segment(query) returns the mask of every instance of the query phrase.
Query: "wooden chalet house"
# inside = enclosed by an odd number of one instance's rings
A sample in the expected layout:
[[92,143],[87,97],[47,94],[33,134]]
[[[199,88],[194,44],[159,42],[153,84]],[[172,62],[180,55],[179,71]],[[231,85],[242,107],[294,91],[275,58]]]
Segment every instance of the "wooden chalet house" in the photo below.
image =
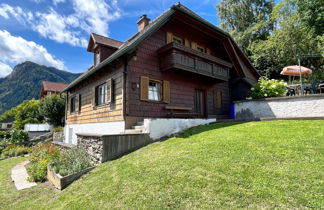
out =
[[184,6],[178,3],[151,22],[144,14],[138,22],[138,32],[125,42],[118,41],[95,34],[91,35],[87,51],[94,53],[94,65],[86,72],[64,89],[68,95],[65,132],[66,138],[66,143],[76,143],[76,133],[114,134],[126,132],[149,132],[152,139],[156,139],[192,126],[211,122],[229,116],[229,107],[232,101],[245,99],[251,86],[257,82],[259,75],[229,34],[208,22]]
[[55,94],[59,94],[62,90],[68,86],[68,84],[63,83],[51,82],[47,81],[43,81],[41,85],[40,96],[40,98],[45,98],[43,97],[49,96]]

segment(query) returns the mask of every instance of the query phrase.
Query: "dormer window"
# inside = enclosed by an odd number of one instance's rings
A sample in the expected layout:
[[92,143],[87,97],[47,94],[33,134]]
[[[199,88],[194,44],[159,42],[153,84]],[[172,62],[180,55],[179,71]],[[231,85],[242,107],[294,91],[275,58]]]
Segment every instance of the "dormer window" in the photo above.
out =
[[100,53],[98,50],[95,54],[95,66],[97,66],[100,62]]

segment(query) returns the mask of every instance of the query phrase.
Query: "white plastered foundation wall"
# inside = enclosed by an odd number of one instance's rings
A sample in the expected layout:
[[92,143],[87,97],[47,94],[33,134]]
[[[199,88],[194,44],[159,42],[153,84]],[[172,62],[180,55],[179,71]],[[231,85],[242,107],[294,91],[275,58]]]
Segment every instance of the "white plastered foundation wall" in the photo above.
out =
[[187,119],[175,118],[169,119],[163,118],[159,118],[157,119],[145,119],[144,121],[144,125],[145,131],[147,134],[148,132],[151,139],[156,140],[162,137],[171,135],[172,134],[181,132],[187,129],[195,126],[208,124],[214,122],[216,122],[216,119]]
[[[217,122],[215,118],[211,119],[193,119],[171,118],[173,119],[165,118],[158,118],[156,119],[144,119],[144,128],[143,133],[149,133],[149,135],[152,140],[156,140],[166,136],[170,136],[172,134],[181,132],[187,129],[195,126],[208,124],[213,122]],[[79,124],[71,124],[66,125],[64,130],[65,138],[65,143],[70,144],[77,144],[77,138],[76,133],[101,134],[99,135],[112,134],[119,134],[125,131],[125,121],[120,121],[116,122],[97,123]]]
[[76,134],[79,133],[100,134],[104,135],[107,134],[118,134],[125,131],[125,121],[117,121],[115,122],[111,122],[95,123],[75,124],[67,124],[64,129],[65,140],[64,143],[77,145],[77,138]]

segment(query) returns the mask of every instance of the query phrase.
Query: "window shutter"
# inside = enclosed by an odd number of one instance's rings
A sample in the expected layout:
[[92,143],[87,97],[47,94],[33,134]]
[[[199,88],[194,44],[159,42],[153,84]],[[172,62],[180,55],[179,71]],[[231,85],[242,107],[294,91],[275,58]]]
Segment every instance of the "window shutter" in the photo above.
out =
[[78,111],[81,112],[82,102],[81,94],[79,94],[78,97]]
[[186,47],[190,47],[190,43],[188,39],[185,39],[185,45]]
[[111,103],[114,102],[114,80],[110,78],[110,79],[107,80],[107,93],[106,97],[107,99],[107,103]]
[[67,113],[71,113],[71,97],[68,97],[67,102]]
[[206,51],[208,55],[212,54],[210,53],[210,49],[208,48],[206,48]]
[[167,32],[167,44],[173,42],[173,34],[171,32]]
[[163,102],[166,103],[170,103],[170,82],[165,80],[163,82]]
[[222,108],[222,94],[221,90],[217,90],[215,91],[214,102],[215,108]]
[[75,110],[73,111],[78,112],[79,112],[79,107],[80,103],[79,99],[79,95],[78,93],[75,97]]
[[192,49],[197,49],[197,43],[196,42],[192,42],[191,45]]
[[148,99],[148,94],[149,78],[147,77],[143,76],[141,77],[140,94],[140,100],[147,101]]
[[97,92],[96,94],[97,90],[96,92],[96,87],[93,87],[92,90],[92,97],[91,95],[92,101],[91,99],[92,103],[92,106],[95,107],[97,103],[96,100],[97,97],[96,96]]

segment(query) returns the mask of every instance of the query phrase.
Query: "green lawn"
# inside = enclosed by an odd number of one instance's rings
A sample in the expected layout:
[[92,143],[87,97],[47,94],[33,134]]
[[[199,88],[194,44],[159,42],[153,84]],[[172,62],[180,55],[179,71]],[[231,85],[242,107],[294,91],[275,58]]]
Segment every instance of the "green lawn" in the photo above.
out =
[[119,159],[102,164],[62,192],[56,191],[47,183],[43,183],[33,188],[17,192],[9,179],[10,169],[17,164],[25,158],[16,158],[0,161],[0,209],[37,209],[41,208],[78,209],[110,208],[139,209],[148,208],[152,209],[173,208],[189,209],[194,208],[308,208],[324,209],[324,121],[267,121],[269,122],[227,123],[196,127],[176,137],[163,142],[155,143],[123,157]]

